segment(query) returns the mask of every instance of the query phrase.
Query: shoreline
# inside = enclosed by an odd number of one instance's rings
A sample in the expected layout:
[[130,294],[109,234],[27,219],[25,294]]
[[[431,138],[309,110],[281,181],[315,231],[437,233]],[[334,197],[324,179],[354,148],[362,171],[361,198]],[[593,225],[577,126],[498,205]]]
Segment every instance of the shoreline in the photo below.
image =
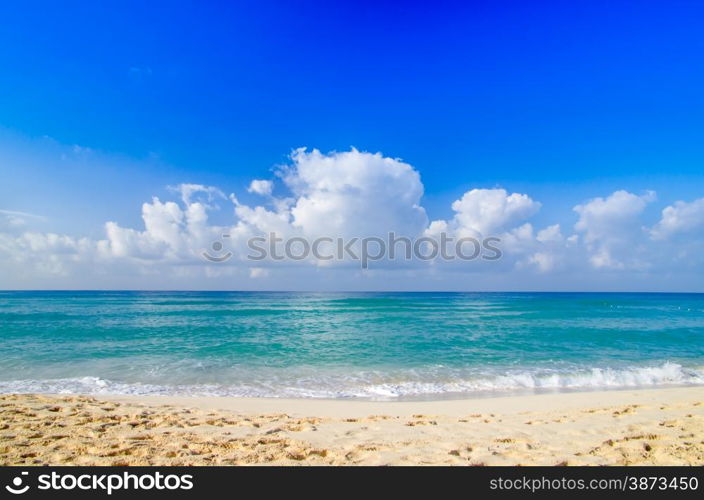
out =
[[0,395],[0,465],[613,465],[704,465],[704,392],[700,387],[668,388],[549,394],[456,400],[374,402],[370,401],[156,396]]
[[[496,395],[485,395],[452,399],[422,400],[380,400],[313,398],[295,398],[216,396],[144,395],[109,394],[87,395],[98,399],[129,404],[160,405],[228,411],[239,411],[245,413],[264,413],[279,412],[302,416],[318,416],[339,417],[349,415],[363,416],[367,414],[382,413],[403,416],[424,412],[449,416],[460,416],[468,411],[501,412],[573,409],[598,404],[604,405],[654,403],[664,394],[688,396],[698,394],[704,399],[704,390],[702,385],[677,386],[648,388],[625,388],[602,390],[562,391],[528,394]],[[59,394],[46,394],[53,397],[66,396]]]

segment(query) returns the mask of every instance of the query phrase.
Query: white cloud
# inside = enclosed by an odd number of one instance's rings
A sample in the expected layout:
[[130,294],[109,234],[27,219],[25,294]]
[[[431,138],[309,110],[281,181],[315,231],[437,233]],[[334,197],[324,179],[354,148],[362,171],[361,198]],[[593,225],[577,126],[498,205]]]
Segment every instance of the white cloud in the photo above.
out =
[[249,274],[250,278],[263,278],[269,276],[269,270],[264,268],[256,267],[250,269]]
[[250,185],[248,188],[248,192],[258,194],[262,196],[271,196],[273,189],[273,182],[270,180],[258,180],[256,179],[251,181]]
[[[502,259],[494,265],[494,270],[507,271],[514,268],[526,268],[538,262],[530,257],[531,253],[543,250],[547,251],[535,235],[532,224],[525,221],[534,215],[540,208],[541,204],[530,198],[527,194],[515,193],[510,194],[504,189],[497,188],[493,189],[471,189],[451,205],[456,214],[448,221],[441,220],[433,221],[426,231],[426,235],[437,237],[443,232],[457,238],[471,237],[479,239],[489,237],[501,238],[500,247],[503,253]],[[538,233],[546,237],[553,228]],[[559,234],[559,226],[555,227]]]
[[[193,201],[197,201],[206,206],[210,207],[212,202],[218,199],[224,199],[225,197],[221,190],[215,187],[189,183],[185,183],[175,186],[171,186],[169,190],[180,194],[182,200],[185,205],[190,205]],[[197,199],[193,200],[195,196]]]
[[0,209],[0,230],[15,231],[26,226],[31,222],[42,221],[46,221],[46,217],[25,212],[20,211]]
[[565,238],[561,232],[560,224],[554,224],[543,229],[538,232],[535,238],[535,244],[530,246],[530,251],[533,252],[528,259],[528,263],[536,267],[539,272],[546,273],[562,267],[570,249],[570,240]]
[[3,263],[6,273],[9,268],[20,277],[30,276],[37,272],[44,275],[70,275],[72,271],[90,264],[97,252],[97,243],[87,238],[73,238],[69,236],[52,233],[43,233],[27,231],[18,236],[6,233],[0,233],[0,255],[3,255]]
[[[216,187],[186,183],[171,188],[174,200],[155,197],[141,206],[142,228],[124,227],[113,221],[106,222],[102,238],[91,239],[38,231],[27,224],[40,219],[23,212],[0,209],[0,285],[8,288],[81,286],[85,287],[160,288],[236,288],[280,286],[287,289],[304,288],[424,288],[431,283],[436,288],[490,288],[499,283],[505,288],[539,289],[538,282],[549,288],[583,288],[585,283],[615,283],[626,288],[638,277],[652,276],[650,283],[661,283],[665,276],[696,276],[703,268],[701,229],[704,225],[704,199],[680,201],[662,210],[662,219],[650,229],[641,220],[647,205],[655,201],[654,192],[637,195],[623,190],[576,205],[569,216],[576,217],[575,234],[564,234],[559,223],[537,228],[531,219],[542,206],[528,195],[499,189],[470,189],[452,204],[452,218],[430,222],[422,205],[423,187],[418,171],[400,159],[354,150],[326,154],[300,149],[293,152],[290,164],[279,171],[277,191],[289,191],[288,197],[274,198],[274,181],[256,179],[247,190],[265,197],[265,204],[243,205],[234,194],[227,197]],[[246,261],[246,239],[256,235],[347,237],[386,236],[391,230],[399,236],[498,236],[504,258],[489,265],[483,262],[379,263],[369,272],[324,261],[295,262]],[[228,244],[235,256],[224,264],[209,264],[201,257],[217,240]],[[211,212],[228,208],[231,219],[220,226],[211,222]],[[678,234],[688,237],[671,252],[665,246],[667,239]],[[603,281],[614,275],[623,277],[613,282]]]
[[677,234],[690,233],[696,230],[701,231],[704,227],[704,198],[699,198],[689,203],[682,201],[678,201],[673,205],[669,206],[662,210],[662,215],[661,219],[651,231],[652,237],[657,240],[662,240]]
[[533,200],[526,194],[513,193],[509,195],[505,189],[472,189],[464,194],[462,198],[452,203],[452,209],[456,212],[455,223],[460,232],[476,233],[487,236],[510,228],[534,215],[540,208],[540,203]]
[[150,203],[144,203],[142,207],[142,217],[145,229],[141,231],[120,227],[116,222],[107,222],[106,227],[107,240],[103,243],[110,257],[156,260],[179,261],[196,259],[200,250],[209,246],[225,232],[226,228],[208,225],[208,211],[215,207],[201,201],[192,201],[196,198],[202,197],[211,202],[220,191],[212,187],[188,184],[179,186],[182,197],[182,206],[172,201],[163,202],[155,196]]
[[544,243],[562,243],[564,240],[559,224],[554,224],[538,232],[536,238],[539,242]]
[[540,272],[548,272],[554,269],[556,265],[556,257],[554,254],[546,252],[537,252],[529,257],[529,262],[537,267]]
[[408,164],[396,159],[354,150],[326,155],[315,149],[309,152],[304,149],[297,149],[292,156],[293,164],[281,172],[284,181],[297,198],[290,210],[293,226],[301,229],[306,236],[358,236],[385,235],[391,231],[408,236],[416,236],[422,233],[428,222],[425,210],[420,205],[423,189],[419,173]]
[[581,216],[575,226],[576,230],[584,232],[587,242],[610,236],[619,231],[633,226],[633,222],[641,213],[648,203],[655,200],[655,193],[650,191],[640,196],[630,193],[624,190],[613,192],[608,198],[597,197],[582,205],[578,205],[573,208]]
[[642,239],[643,229],[640,223],[640,217],[647,204],[655,200],[655,193],[651,191],[639,196],[623,190],[612,193],[608,198],[595,198],[584,204],[575,206],[573,210],[579,214],[579,219],[575,225],[575,230],[583,234],[584,240],[591,255],[589,259],[594,268],[603,268],[622,269],[628,267],[642,267],[643,263],[638,259],[636,254],[639,250],[637,244]]

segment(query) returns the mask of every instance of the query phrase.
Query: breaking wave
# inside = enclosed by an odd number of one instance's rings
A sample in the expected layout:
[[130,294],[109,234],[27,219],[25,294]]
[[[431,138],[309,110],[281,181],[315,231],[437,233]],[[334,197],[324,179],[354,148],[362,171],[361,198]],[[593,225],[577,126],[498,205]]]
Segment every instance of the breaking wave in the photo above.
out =
[[93,376],[39,380],[22,380],[0,381],[0,393],[18,393],[151,395],[317,398],[390,400],[407,399],[434,399],[539,392],[630,388],[704,384],[704,367],[684,367],[676,363],[667,362],[660,365],[607,368],[576,369],[562,372],[543,369],[510,370],[490,375],[459,375],[450,371],[415,372],[387,374],[377,372],[359,372],[351,374],[320,374],[316,377],[291,375],[269,379],[256,379],[234,383],[200,384],[177,384],[130,382],[115,381]]

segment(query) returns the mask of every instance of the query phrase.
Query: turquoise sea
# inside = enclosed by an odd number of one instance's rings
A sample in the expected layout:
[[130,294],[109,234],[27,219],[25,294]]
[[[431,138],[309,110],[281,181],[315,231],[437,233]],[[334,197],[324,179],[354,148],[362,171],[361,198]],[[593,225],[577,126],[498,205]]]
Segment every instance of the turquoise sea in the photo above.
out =
[[704,384],[704,294],[540,293],[302,293],[252,292],[0,292],[0,392],[25,392],[214,395],[315,398],[428,399],[535,392]]

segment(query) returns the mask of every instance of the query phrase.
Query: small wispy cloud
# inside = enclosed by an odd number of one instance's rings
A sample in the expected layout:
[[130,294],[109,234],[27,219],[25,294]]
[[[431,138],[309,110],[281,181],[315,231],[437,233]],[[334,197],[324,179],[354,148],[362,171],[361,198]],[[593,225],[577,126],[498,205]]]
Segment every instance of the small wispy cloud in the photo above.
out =
[[5,228],[12,231],[21,230],[31,221],[37,221],[42,222],[47,220],[47,218],[43,216],[20,211],[12,210],[0,209],[0,229]]
[[10,216],[28,218],[38,220],[43,220],[43,221],[47,220],[47,217],[40,215],[19,211],[0,209],[0,214],[7,216]]

